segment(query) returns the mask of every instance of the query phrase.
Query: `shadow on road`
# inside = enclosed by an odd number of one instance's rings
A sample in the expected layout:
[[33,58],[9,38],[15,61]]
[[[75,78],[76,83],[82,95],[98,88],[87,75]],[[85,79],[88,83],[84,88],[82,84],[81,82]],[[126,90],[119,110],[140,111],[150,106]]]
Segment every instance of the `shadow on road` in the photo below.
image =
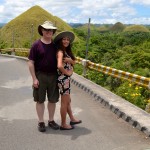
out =
[[92,133],[91,130],[88,129],[84,127],[75,126],[75,129],[66,131],[67,130],[54,130],[48,127],[47,128],[46,132],[43,134],[55,134],[56,135],[57,134],[67,136],[71,136],[71,140],[76,140],[78,137],[90,134]]

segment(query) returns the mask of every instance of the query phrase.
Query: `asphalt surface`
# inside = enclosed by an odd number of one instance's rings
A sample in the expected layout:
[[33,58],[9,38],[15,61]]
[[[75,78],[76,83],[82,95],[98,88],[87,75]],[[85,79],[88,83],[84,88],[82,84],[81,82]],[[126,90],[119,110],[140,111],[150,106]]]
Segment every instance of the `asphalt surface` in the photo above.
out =
[[[66,150],[150,150],[150,138],[147,138],[145,133],[141,132],[137,128],[133,128],[131,124],[124,120],[120,116],[120,118],[112,111],[105,106],[91,94],[81,89],[83,87],[76,86],[76,83],[72,84],[72,108],[74,113],[77,118],[82,119],[83,123],[76,126],[74,130],[67,131],[53,130],[47,127],[47,131],[43,133],[38,132],[37,127],[37,118],[35,110],[35,103],[33,102],[31,86],[32,82],[27,65],[26,61],[19,59],[8,57],[0,56],[0,150]],[[60,104],[58,101],[55,116],[55,121],[60,124],[60,115],[59,110]],[[47,124],[47,110],[45,113],[45,121]],[[86,84],[89,81],[79,79]],[[73,83],[76,77],[78,78],[75,74],[73,77]]]

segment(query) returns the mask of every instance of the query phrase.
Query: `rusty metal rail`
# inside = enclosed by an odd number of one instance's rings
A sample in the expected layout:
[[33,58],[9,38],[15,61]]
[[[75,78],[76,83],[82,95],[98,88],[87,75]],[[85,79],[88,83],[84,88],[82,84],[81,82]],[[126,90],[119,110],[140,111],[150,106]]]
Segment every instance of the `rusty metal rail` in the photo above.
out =
[[145,87],[149,89],[150,89],[150,78],[147,78],[143,76],[141,76],[127,72],[120,70],[118,70],[114,68],[109,67],[99,64],[94,63],[88,60],[83,59],[78,57],[76,57],[76,63],[78,63],[84,65],[84,66],[89,68],[93,70],[95,70],[102,73],[112,76],[116,78],[118,78],[130,81],[130,82],[134,82],[134,83]]

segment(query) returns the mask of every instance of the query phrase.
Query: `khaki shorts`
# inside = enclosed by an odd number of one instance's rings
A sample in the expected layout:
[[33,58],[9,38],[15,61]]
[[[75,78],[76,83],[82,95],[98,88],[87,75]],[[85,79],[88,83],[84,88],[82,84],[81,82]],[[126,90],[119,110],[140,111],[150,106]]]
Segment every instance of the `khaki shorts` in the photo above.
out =
[[37,88],[33,88],[33,93],[34,101],[36,102],[43,103],[46,99],[46,95],[48,100],[48,101],[52,103],[54,103],[58,102],[59,98],[59,89],[57,85],[57,81],[58,75],[56,74],[51,74],[39,72],[35,74],[37,75],[36,76],[39,81],[39,87]]

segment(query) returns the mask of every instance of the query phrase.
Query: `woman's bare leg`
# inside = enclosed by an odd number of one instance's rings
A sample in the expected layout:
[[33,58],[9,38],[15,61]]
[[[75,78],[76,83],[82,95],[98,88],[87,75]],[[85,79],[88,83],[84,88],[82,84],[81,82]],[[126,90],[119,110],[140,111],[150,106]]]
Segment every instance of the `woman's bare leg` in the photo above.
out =
[[69,100],[67,110],[67,112],[69,116],[71,121],[74,122],[78,122],[79,120],[74,117],[71,107],[71,99],[69,94]]
[[67,110],[70,98],[69,95],[65,94],[66,95],[61,95],[61,105],[60,109],[61,119],[61,126],[65,128],[71,128],[71,127],[69,124],[68,126],[66,122]]

